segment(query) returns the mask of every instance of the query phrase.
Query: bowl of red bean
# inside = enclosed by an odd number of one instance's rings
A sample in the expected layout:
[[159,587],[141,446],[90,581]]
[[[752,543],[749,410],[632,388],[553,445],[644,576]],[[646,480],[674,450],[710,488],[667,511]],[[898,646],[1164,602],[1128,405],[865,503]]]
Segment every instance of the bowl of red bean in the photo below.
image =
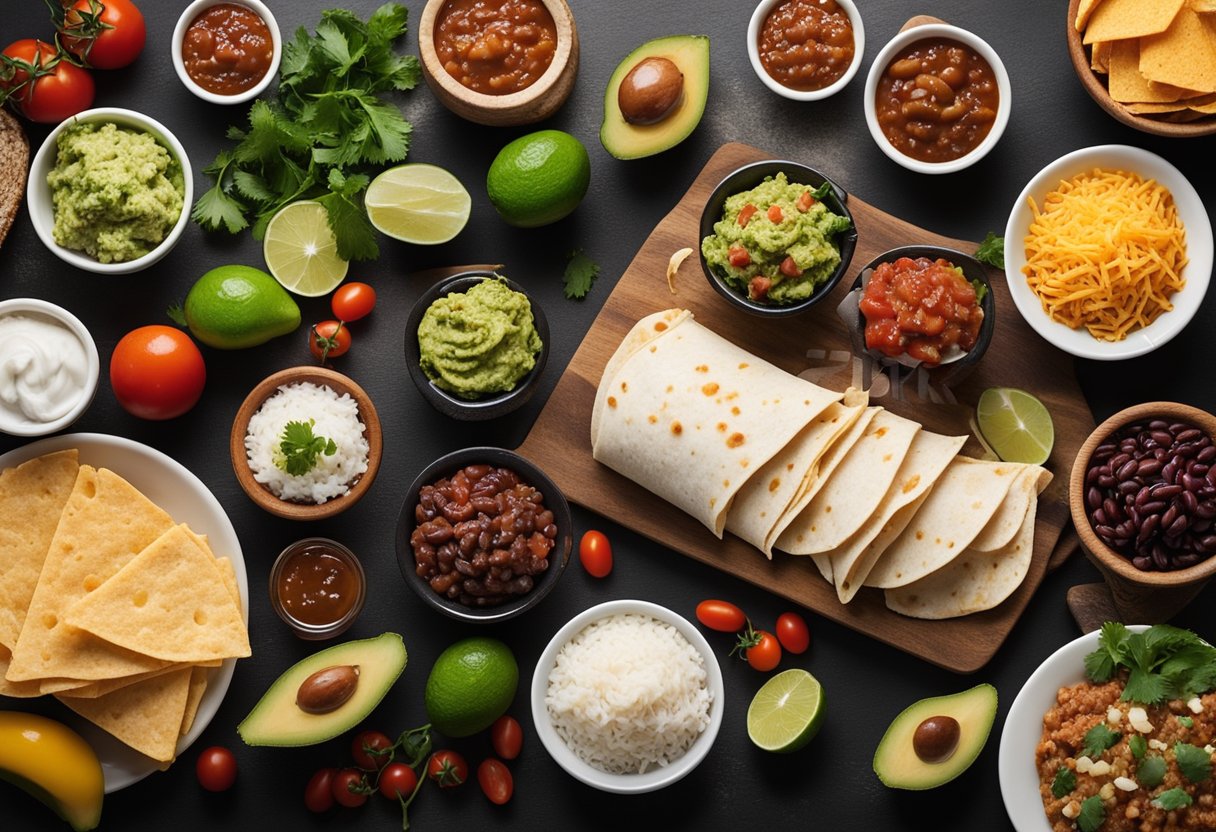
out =
[[537,466],[515,452],[495,447],[472,447],[449,453],[424,468],[408,489],[398,520],[396,538],[397,557],[404,579],[426,604],[451,617],[464,621],[489,622],[513,618],[541,601],[556,585],[569,560],[573,539],[573,523],[568,503],[558,486]]
[[751,17],[747,34],[749,60],[760,81],[778,95],[798,101],[815,101],[829,97],[847,86],[860,67],[865,45],[862,18],[853,0],[760,0]]
[[1165,621],[1186,605],[1216,572],[1216,417],[1198,408],[1167,401],[1141,404],[1116,413],[1100,425],[1080,448],[1070,476],[1070,509],[1084,551],[1106,579],[1123,620]]

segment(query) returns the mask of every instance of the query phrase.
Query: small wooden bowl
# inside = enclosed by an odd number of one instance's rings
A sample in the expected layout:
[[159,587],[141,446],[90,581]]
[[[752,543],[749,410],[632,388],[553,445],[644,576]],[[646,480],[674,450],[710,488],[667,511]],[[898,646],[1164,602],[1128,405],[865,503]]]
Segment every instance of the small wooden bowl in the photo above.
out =
[[1137,569],[1128,558],[1110,548],[1095,534],[1086,511],[1085,498],[1085,480],[1092,453],[1109,436],[1121,427],[1134,422],[1152,419],[1188,422],[1216,439],[1216,416],[1191,406],[1170,402],[1150,402],[1130,407],[1115,414],[1099,425],[1080,448],[1071,471],[1069,486],[1069,502],[1071,515],[1083,551],[1103,575],[1110,589],[1116,609],[1124,623],[1162,623],[1168,621],[1197,595],[1216,572],[1216,554],[1188,568],[1166,572],[1148,572]]
[[1082,33],[1077,30],[1074,24],[1076,18],[1080,0],[1070,0],[1067,13],[1066,26],[1068,50],[1075,71],[1084,88],[1095,102],[1117,120],[1129,126],[1144,132],[1165,137],[1183,138],[1203,136],[1216,134],[1216,116],[1208,116],[1192,122],[1171,122],[1129,112],[1124,105],[1114,100],[1108,92],[1107,85],[1091,67],[1090,56],[1082,42]]
[[[230,436],[230,455],[234,471],[241,487],[254,502],[269,513],[286,519],[305,521],[325,519],[341,513],[362,498],[370,488],[379,469],[383,447],[382,431],[376,410],[369,396],[359,385],[343,374],[322,367],[302,366],[280,371],[269,376],[253,388],[240,407],[234,420]],[[280,386],[303,382],[327,386],[339,394],[348,393],[355,401],[365,429],[364,434],[369,446],[367,471],[350,487],[348,493],[319,504],[300,503],[281,499],[256,480],[247,462],[245,440],[250,418]]]
[[505,95],[491,95],[474,91],[464,86],[447,72],[436,53],[434,42],[436,17],[448,0],[428,0],[423,9],[419,25],[419,47],[423,76],[440,102],[454,113],[470,121],[487,126],[510,126],[528,124],[543,120],[556,111],[566,100],[573,88],[579,64],[579,43],[573,15],[565,0],[540,0],[554,18],[557,31],[557,47],[551,65],[532,85],[520,91]]

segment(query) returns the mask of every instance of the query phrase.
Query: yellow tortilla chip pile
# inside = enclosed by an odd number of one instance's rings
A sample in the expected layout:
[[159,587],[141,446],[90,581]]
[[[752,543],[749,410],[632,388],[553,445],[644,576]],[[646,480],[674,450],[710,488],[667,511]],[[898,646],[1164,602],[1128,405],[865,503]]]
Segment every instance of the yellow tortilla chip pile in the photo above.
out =
[[1108,75],[1108,93],[1132,114],[1148,116],[1171,122],[1190,122],[1216,114],[1216,2],[1206,0],[1081,0],[1074,25],[1083,35],[1083,43],[1091,47],[1091,66],[1095,72]]
[[76,450],[44,455],[0,474],[0,578],[0,694],[25,697],[49,693],[132,748],[160,762],[173,761],[179,737],[189,730],[206,686],[206,668],[218,666],[225,659],[251,655],[232,561],[214,556],[205,538],[174,520],[115,472],[79,464]]

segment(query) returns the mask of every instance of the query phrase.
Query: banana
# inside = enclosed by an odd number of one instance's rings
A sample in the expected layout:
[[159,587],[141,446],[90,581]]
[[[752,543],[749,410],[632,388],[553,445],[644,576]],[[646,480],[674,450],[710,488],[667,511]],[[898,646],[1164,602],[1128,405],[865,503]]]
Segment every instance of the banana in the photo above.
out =
[[0,778],[20,787],[55,811],[78,832],[94,829],[99,824],[104,793],[104,777],[97,755],[81,736],[60,722],[39,715],[9,711],[0,711]]

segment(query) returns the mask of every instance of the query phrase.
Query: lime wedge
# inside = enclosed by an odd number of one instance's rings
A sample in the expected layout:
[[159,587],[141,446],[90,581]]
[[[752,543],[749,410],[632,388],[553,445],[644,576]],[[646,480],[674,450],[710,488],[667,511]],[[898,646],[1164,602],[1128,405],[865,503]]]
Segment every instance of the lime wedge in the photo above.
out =
[[371,182],[365,195],[365,206],[371,223],[380,231],[393,238],[415,244],[437,244],[449,241],[463,229],[470,216],[471,196],[457,178],[445,169],[430,164],[405,164],[384,171]]
[[805,670],[794,668],[782,672],[769,679],[754,696],[747,713],[747,726],[748,734],[753,743],[764,750],[782,753],[792,752],[802,747],[813,738],[821,726],[826,711],[822,688],[818,681]]
[[306,200],[288,204],[271,219],[265,232],[263,253],[268,270],[283,287],[296,294],[311,297],[325,295],[337,287],[345,277],[349,263],[337,256],[337,247],[325,207],[316,201]]
[[989,388],[982,393],[977,406],[976,417],[982,441],[1004,461],[1034,464],[1042,464],[1049,458],[1054,441],[1054,428],[1050,414],[1042,402],[1027,392],[1012,388]]

